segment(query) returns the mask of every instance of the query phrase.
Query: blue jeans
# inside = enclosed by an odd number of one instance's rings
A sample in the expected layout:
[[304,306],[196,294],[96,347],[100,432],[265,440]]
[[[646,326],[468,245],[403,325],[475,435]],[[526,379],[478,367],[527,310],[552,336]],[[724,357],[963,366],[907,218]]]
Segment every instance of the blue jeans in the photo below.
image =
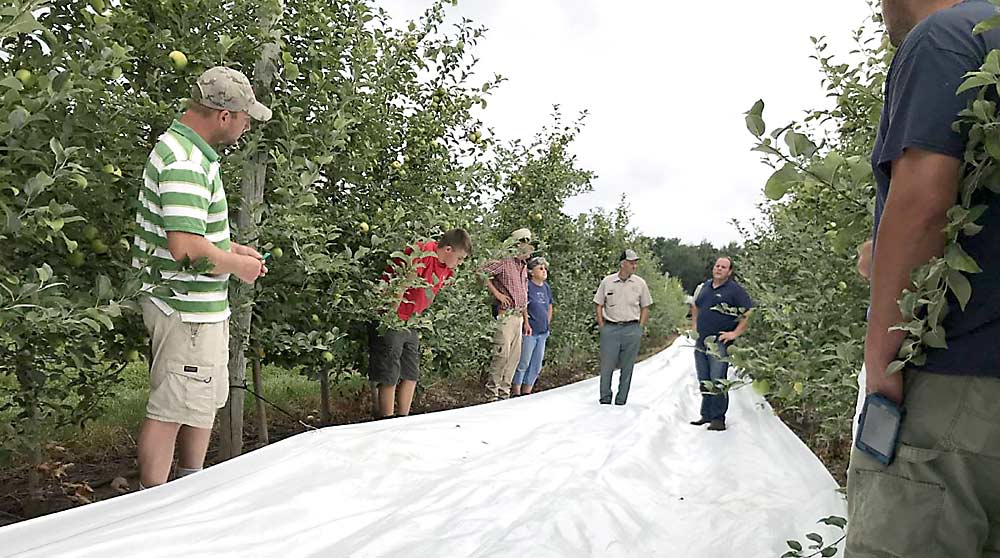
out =
[[522,341],[520,358],[512,383],[514,385],[524,385],[533,386],[539,376],[543,361],[545,350],[546,342],[550,332],[546,332],[541,334],[522,337]]
[[703,341],[697,344],[695,350],[695,364],[699,386],[702,391],[701,418],[707,420],[724,420],[729,404],[728,391],[720,394],[710,394],[705,392],[702,382],[708,380],[713,382],[726,379],[729,364],[724,360],[727,356],[728,347],[723,343],[717,343],[718,357],[710,353]]

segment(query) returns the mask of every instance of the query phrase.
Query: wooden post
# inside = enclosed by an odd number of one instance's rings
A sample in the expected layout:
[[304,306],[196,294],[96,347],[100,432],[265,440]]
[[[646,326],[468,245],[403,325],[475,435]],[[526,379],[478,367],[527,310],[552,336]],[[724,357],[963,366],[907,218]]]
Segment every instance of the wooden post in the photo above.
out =
[[[269,443],[269,438],[267,418],[265,404],[261,399],[256,399],[255,413],[257,421],[258,439],[261,444],[265,445]],[[252,368],[252,372],[254,391],[263,396],[262,364],[259,358],[253,361]]]
[[[230,389],[229,398],[225,407],[220,414],[220,459],[224,460],[240,455],[243,448],[244,403],[247,359],[245,351],[250,332],[253,302],[253,287],[236,282],[230,289],[230,299],[233,312],[230,321],[230,354],[229,369]],[[236,240],[242,244],[255,245],[259,236],[259,219],[262,206],[268,159],[267,150],[252,142],[256,150],[246,155],[241,186],[242,200],[237,218]],[[271,85],[277,72],[276,62],[280,54],[280,46],[275,43],[267,43],[261,49],[261,56],[254,68],[252,83],[259,99],[266,104],[270,98]],[[257,12],[262,36],[267,38],[281,11],[272,11],[262,5]]]

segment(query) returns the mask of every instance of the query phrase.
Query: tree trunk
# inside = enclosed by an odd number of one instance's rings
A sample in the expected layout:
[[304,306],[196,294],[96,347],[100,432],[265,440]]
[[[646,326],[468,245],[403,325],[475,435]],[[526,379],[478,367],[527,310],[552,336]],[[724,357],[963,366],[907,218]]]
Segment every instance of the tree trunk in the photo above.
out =
[[330,371],[325,369],[320,373],[321,397],[321,420],[324,425],[330,425],[332,422],[332,408],[330,394]]
[[[225,460],[241,454],[243,445],[243,411],[245,396],[244,389],[247,363],[245,351],[250,332],[253,303],[253,287],[239,283],[232,290],[231,303],[232,307],[229,368],[230,392],[228,401],[220,416],[220,459]],[[241,244],[256,245],[259,235],[259,224],[268,162],[267,147],[253,141],[256,151],[247,154],[244,166],[241,188],[242,200],[237,218],[236,240]],[[261,50],[261,56],[254,68],[253,77],[254,88],[262,102],[267,103],[270,97],[271,86],[277,71],[276,61],[280,54],[280,45],[268,42]],[[281,11],[272,11],[263,6],[257,11],[262,35],[267,38]]]
[[[265,445],[269,443],[269,437],[266,410],[264,402],[258,398],[256,401],[255,412],[257,423],[258,439],[261,444]],[[254,359],[252,367],[252,372],[254,391],[258,394],[263,395],[262,364],[260,359]]]
[[43,462],[43,457],[41,435],[41,426],[39,416],[39,406],[35,401],[32,406],[32,415],[28,420],[30,465],[28,473],[28,484],[29,498],[23,509],[23,515],[28,518],[38,517],[44,513],[42,479],[40,468]]

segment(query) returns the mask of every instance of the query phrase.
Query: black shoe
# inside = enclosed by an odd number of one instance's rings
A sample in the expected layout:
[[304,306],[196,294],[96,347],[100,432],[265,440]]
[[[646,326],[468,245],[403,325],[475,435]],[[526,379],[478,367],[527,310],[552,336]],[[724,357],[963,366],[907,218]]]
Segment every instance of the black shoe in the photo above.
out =
[[598,402],[602,405],[610,405],[611,403],[611,401],[610,400],[606,401],[602,400]]
[[717,420],[712,420],[707,430],[714,431],[726,431],[726,425],[724,420],[716,419]]
[[696,426],[701,426],[707,424],[711,422],[709,419],[701,418],[700,419],[695,421],[691,421],[690,424]]
[[623,406],[627,403],[625,402],[621,402],[615,401],[615,405],[619,406]]

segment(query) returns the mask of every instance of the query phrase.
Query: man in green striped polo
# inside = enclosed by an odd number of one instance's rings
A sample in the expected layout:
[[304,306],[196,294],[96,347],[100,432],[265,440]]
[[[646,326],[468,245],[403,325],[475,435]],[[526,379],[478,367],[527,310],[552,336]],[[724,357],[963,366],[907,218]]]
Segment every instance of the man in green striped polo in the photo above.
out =
[[[144,323],[151,337],[150,394],[138,442],[141,489],[165,483],[169,476],[175,445],[179,446],[177,478],[201,471],[217,409],[223,407],[228,397],[229,309],[227,288],[231,274],[248,284],[267,273],[262,257],[255,249],[231,241],[226,197],[220,175],[219,155],[212,146],[233,146],[250,127],[251,119],[266,121],[272,112],[256,100],[251,84],[242,73],[224,66],[206,70],[196,81],[186,112],[160,137],[147,161],[140,190],[133,265],[143,270],[145,289],[149,294],[142,301]],[[191,262],[207,261],[208,272],[194,273],[181,264],[187,260]],[[168,290],[154,289],[154,284],[165,284]]]

